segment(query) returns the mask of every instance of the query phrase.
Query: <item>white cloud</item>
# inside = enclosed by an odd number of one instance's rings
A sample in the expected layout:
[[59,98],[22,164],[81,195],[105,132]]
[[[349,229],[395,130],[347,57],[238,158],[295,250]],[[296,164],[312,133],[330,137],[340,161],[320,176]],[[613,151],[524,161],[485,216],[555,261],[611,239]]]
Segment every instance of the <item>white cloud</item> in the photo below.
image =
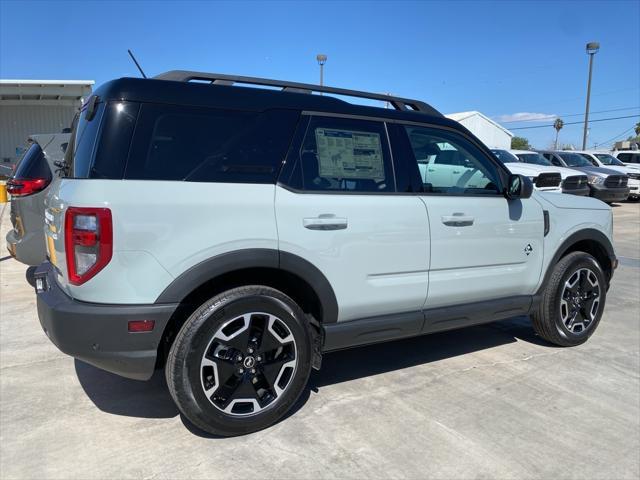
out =
[[520,112],[516,113],[503,115],[496,117],[496,121],[505,123],[509,122],[532,121],[543,121],[554,120],[557,118],[557,114],[536,113],[532,112]]

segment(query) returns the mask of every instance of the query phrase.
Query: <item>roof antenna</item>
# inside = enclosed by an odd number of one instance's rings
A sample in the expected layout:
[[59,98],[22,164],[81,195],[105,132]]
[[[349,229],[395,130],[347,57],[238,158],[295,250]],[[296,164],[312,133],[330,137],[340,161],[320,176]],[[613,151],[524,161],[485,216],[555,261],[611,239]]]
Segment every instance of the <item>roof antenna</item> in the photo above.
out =
[[128,49],[128,53],[138,69],[144,78],[146,79],[147,77],[137,61],[130,49]]

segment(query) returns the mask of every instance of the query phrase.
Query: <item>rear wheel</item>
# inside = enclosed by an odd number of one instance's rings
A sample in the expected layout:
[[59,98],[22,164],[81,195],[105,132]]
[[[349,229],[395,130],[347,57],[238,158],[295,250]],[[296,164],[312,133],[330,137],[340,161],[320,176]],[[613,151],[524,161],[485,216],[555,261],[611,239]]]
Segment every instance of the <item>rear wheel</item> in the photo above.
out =
[[602,269],[594,257],[584,252],[574,252],[562,258],[554,268],[548,283],[544,290],[540,304],[532,316],[532,322],[535,330],[543,339],[560,346],[572,346],[584,343],[594,332],[602,316],[606,298],[606,280]]
[[207,301],[192,314],[180,330],[171,349],[165,371],[170,392],[180,411],[196,426],[210,433],[226,436],[243,434],[266,428],[284,416],[305,388],[311,369],[311,341],[310,330],[302,311],[289,297],[274,289],[262,286],[248,286],[230,290]]

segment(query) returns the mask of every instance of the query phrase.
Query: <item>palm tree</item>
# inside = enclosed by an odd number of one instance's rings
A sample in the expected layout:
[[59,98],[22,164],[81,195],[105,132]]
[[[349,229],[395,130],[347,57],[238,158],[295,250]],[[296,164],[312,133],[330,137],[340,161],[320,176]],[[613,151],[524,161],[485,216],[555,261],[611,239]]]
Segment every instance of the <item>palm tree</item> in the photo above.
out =
[[640,136],[640,122],[639,122],[635,125],[634,129],[637,136]]
[[[555,146],[556,151],[558,147],[558,141],[559,131],[563,128],[564,124],[563,120],[559,118],[557,118],[554,123],[553,126],[556,131]],[[638,125],[640,126],[640,122]]]

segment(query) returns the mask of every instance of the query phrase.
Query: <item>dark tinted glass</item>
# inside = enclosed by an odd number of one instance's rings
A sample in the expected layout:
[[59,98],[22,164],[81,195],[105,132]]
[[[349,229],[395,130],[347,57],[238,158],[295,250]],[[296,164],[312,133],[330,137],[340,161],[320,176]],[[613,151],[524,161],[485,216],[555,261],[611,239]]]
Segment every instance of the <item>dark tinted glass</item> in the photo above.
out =
[[41,148],[37,143],[33,143],[29,149],[25,153],[18,163],[13,178],[18,179],[40,179],[42,178],[51,179],[51,171]]
[[384,124],[379,122],[323,117],[313,117],[309,123],[306,134],[299,152],[299,161],[302,172],[304,190],[323,191],[374,192],[390,192],[396,190]]
[[182,180],[204,182],[273,183],[285,154],[298,117],[298,112],[276,110],[260,113],[223,110],[203,108],[144,104],[141,109],[124,177],[131,179],[160,180]]
[[522,162],[539,165],[544,166],[548,166],[552,164],[544,157],[538,153],[526,153],[522,154],[520,153],[516,155]]
[[104,101],[96,104],[96,111],[94,116],[89,120],[86,119],[87,108],[81,112],[74,137],[73,149],[67,157],[70,161],[69,175],[74,178],[88,178],[93,158],[95,144],[105,107]]
[[140,108],[139,103],[123,102],[110,102],[106,107],[98,145],[95,152],[95,157],[89,175],[92,178],[115,179],[122,179],[129,151],[131,140],[136,124],[137,115]]
[[627,163],[640,163],[640,154],[636,153],[618,153],[617,158],[621,161]]
[[559,155],[568,167],[585,167],[592,166],[592,163],[582,156],[582,155],[574,153],[566,153],[564,152],[559,154]]

